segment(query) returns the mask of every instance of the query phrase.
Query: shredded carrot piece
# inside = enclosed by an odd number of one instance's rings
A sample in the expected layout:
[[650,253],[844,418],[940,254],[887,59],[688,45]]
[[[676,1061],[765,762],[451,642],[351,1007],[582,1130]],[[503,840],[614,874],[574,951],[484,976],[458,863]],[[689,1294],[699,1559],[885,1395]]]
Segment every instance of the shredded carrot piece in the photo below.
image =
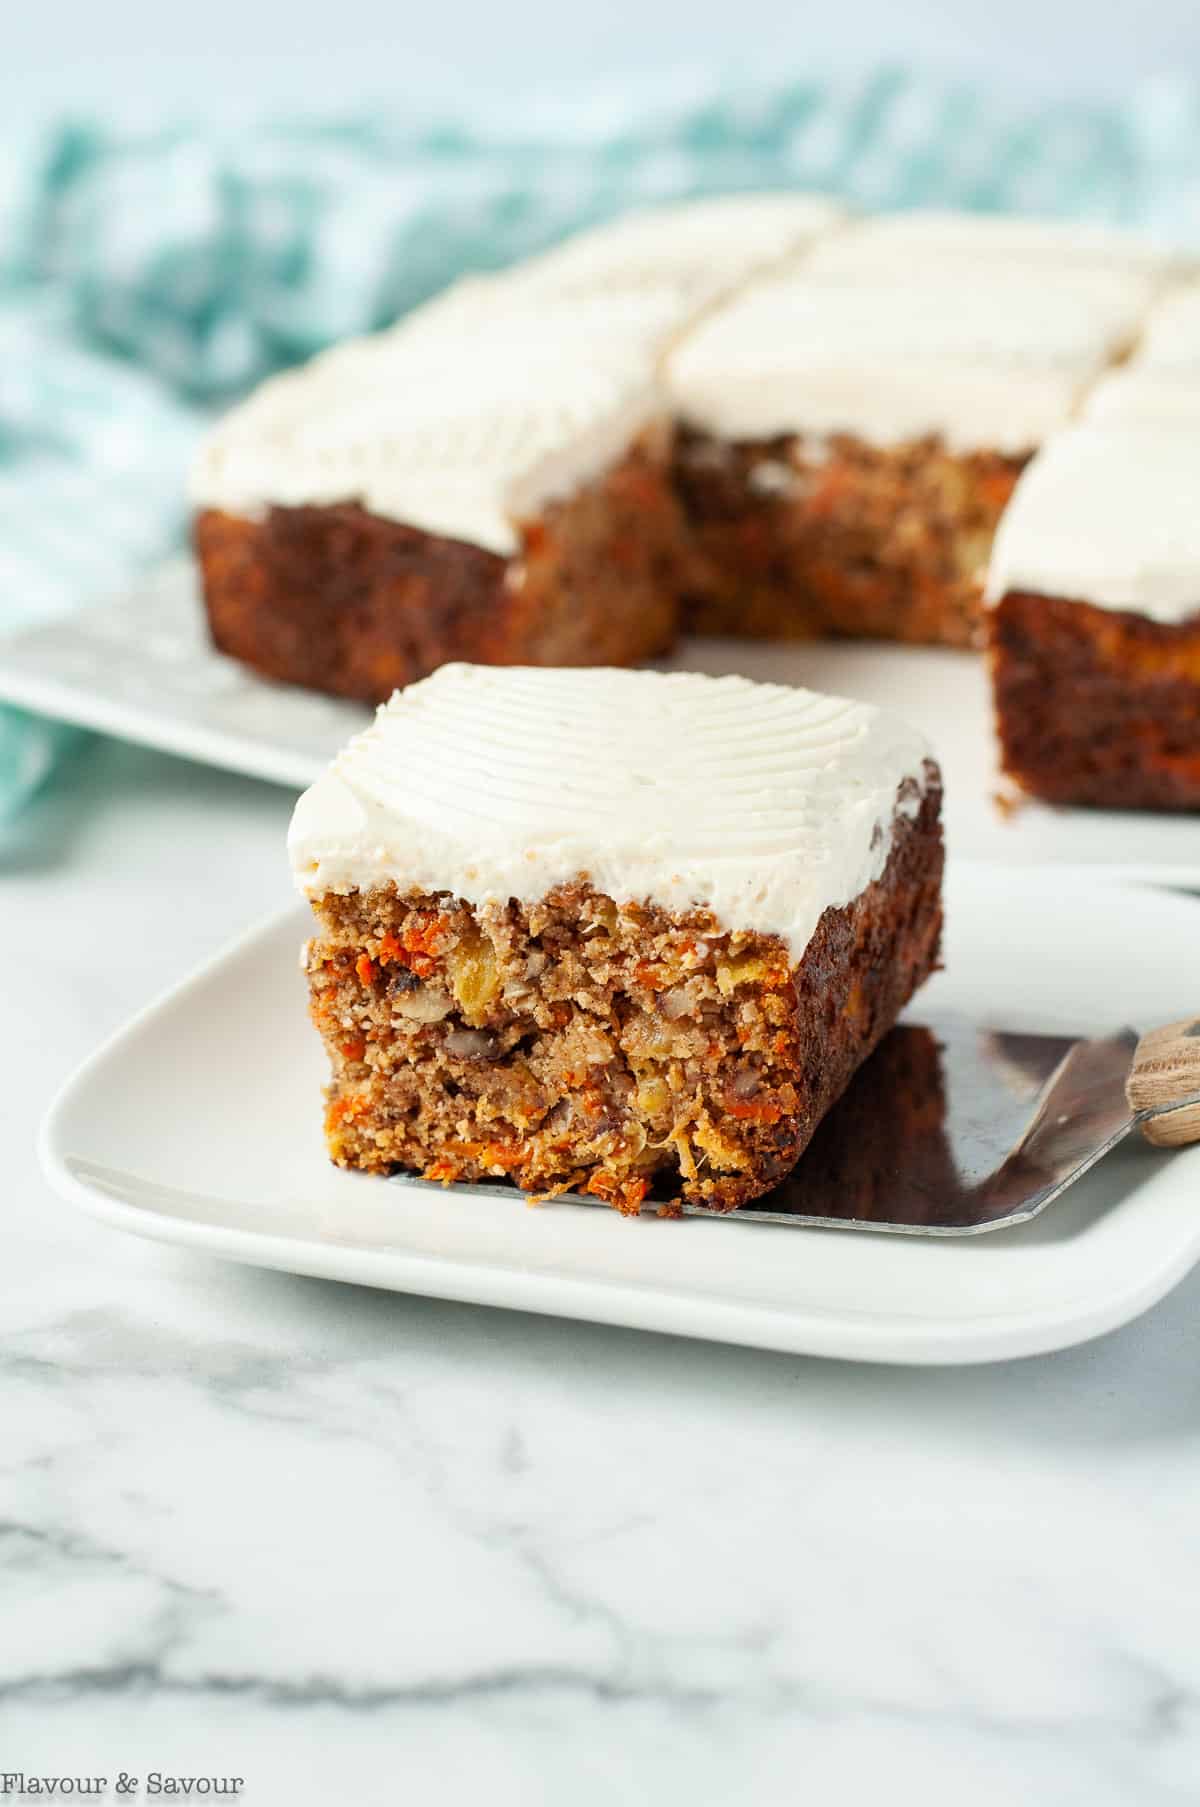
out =
[[431,912],[414,912],[399,937],[389,931],[382,937],[378,946],[378,958],[386,963],[406,964],[418,977],[429,977],[439,966],[445,939],[445,928]]
[[1009,472],[987,474],[979,479],[978,492],[980,502],[990,511],[1000,512],[1007,504],[1014,486],[1014,479]]
[[364,954],[359,956],[355,963],[355,970],[359,979],[364,986],[372,983],[376,975],[376,970],[373,962],[368,955]]
[[368,1110],[369,1102],[366,1093],[351,1093],[333,1100],[327,1110],[327,1127],[332,1128],[346,1121],[353,1122]]
[[344,1057],[353,1061],[361,1061],[365,1055],[366,1042],[364,1037],[358,1036],[341,1043],[341,1051]]
[[832,512],[838,505],[853,483],[852,473],[845,464],[831,462],[826,468],[820,481],[815,485],[808,498],[806,508],[808,513],[819,516]]
[[447,1157],[442,1157],[434,1162],[423,1171],[422,1176],[426,1180],[448,1184],[454,1181],[459,1177],[461,1170],[459,1163]]
[[523,1157],[523,1151],[519,1145],[511,1143],[492,1142],[485,1145],[482,1150],[481,1159],[488,1167],[499,1166],[507,1170],[519,1164]]
[[783,1113],[781,1105],[775,1100],[734,1099],[727,1102],[726,1107],[728,1114],[734,1118],[772,1123],[777,1122]]
[[649,1189],[649,1181],[644,1178],[633,1178],[622,1180],[603,1169],[598,1169],[589,1177],[584,1190],[612,1205],[623,1215],[636,1215]]

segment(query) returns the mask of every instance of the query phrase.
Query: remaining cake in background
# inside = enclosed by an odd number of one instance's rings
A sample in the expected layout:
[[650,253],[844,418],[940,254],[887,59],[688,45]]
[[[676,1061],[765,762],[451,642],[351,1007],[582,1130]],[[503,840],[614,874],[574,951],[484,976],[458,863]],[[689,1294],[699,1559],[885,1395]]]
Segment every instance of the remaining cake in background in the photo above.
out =
[[1087,384],[1131,343],[1154,288],[1140,269],[1111,271],[1076,265],[940,262],[906,271],[885,264],[822,274],[823,261],[857,235],[850,230],[827,242],[793,271],[756,284],[711,314],[676,346],[666,364],[669,401],[682,430],[677,441],[676,482],[699,557],[692,574],[691,623],[702,631],[806,636],[827,633],[967,645],[979,638],[982,588],[993,534],[1022,466],[1045,437],[1068,420]]
[[649,1192],[730,1210],[772,1188],[793,1166],[823,1115],[937,961],[941,916],[940,777],[920,736],[893,717],[865,705],[741,679],[643,672],[500,670],[454,664],[395,697],[297,805],[288,844],[297,884],[312,902],[318,929],[305,954],[313,1016],[332,1062],[326,1121],[330,1154],[341,1165],[382,1172],[401,1167],[442,1181],[505,1176],[535,1195],[577,1188],[634,1212]]
[[1025,472],[997,537],[988,586],[988,641],[1003,767],[1028,792],[1057,803],[1164,809],[1200,809],[1200,435],[1195,424],[1095,420],[1051,440]]
[[[1177,459],[1168,429],[1200,422],[1200,282],[1185,258],[1113,228],[962,214],[921,213],[852,220],[822,196],[740,194],[645,211],[595,227],[506,271],[460,282],[386,332],[343,346],[264,386],[211,433],[195,469],[196,539],[210,630],[217,645],[263,675],[372,702],[451,661],[568,666],[635,664],[669,650],[680,631],[792,638],[831,634],[971,646],[983,640],[983,585],[998,527],[1029,573],[1057,555],[1054,523],[1033,504],[1070,455],[1072,422],[1120,432],[1102,456],[1105,517],[1094,539],[1128,554],[1143,531],[1154,539]],[[1112,794],[1150,806],[1193,807],[1188,758],[1194,597],[1170,619],[1140,610],[1141,566],[1118,602],[1060,594],[1035,610],[1033,582],[997,597],[990,625],[1006,753],[1029,787],[1073,801]],[[1055,770],[1055,747],[1071,744],[1071,711],[1061,681],[1041,691],[1043,638],[1054,627],[1053,673],[1076,657],[1094,721],[1118,714],[1123,727],[1089,778],[1082,748]],[[1126,522],[1117,465],[1150,445],[1168,488],[1153,506],[1147,472],[1126,472],[1139,511]],[[1065,644],[1084,606],[1107,609],[1075,654]],[[1071,492],[1069,507],[1086,521],[1087,500]]]
[[657,357],[687,311],[677,294],[659,289],[563,304],[549,299],[527,306],[483,281],[452,293],[393,330],[341,347],[267,384],[216,427],[194,469],[195,534],[210,629],[217,646],[270,677],[373,702],[456,657],[499,663],[632,663],[663,651],[673,639],[682,530],[667,471],[669,433],[655,376]]
[[841,218],[843,210],[824,197],[791,194],[726,196],[638,213],[596,228],[498,275],[464,280],[383,333],[346,344],[265,385],[215,427],[194,470],[195,538],[210,629],[216,646],[267,676],[373,702],[452,659],[565,665],[635,663],[663,651],[673,640],[687,557],[679,510],[667,479],[670,428],[656,374],[662,356],[710,298],[807,245]]

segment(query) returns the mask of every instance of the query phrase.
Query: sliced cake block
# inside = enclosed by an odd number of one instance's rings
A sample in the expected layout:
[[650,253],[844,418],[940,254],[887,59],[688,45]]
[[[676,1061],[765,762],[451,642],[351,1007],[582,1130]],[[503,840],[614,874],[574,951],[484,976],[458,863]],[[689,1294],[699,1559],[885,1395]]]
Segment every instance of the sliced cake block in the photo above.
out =
[[669,431],[655,374],[661,351],[687,314],[677,292],[651,288],[573,303],[519,301],[501,281],[466,284],[392,330],[348,344],[268,383],[218,425],[203,448],[193,475],[196,541],[211,632],[218,647],[270,677],[373,702],[451,659],[528,664],[627,663],[663,652],[673,637],[682,529],[668,474]]
[[1069,430],[1048,443],[1024,473],[997,536],[988,585],[988,641],[1003,766],[1025,790],[1054,802],[1116,807],[1200,810],[1200,434],[1189,424],[1095,421]]
[[1153,290],[1143,272],[955,262],[856,277],[812,274],[807,265],[756,283],[702,320],[667,357],[665,383],[679,423],[675,479],[699,553],[690,611],[693,624],[703,631],[804,636],[828,632],[965,645],[979,638],[982,585],[994,530],[1023,465],[1042,440],[1069,419],[1086,385],[1132,342]]
[[288,843],[296,881],[312,903],[317,930],[305,953],[312,1013],[331,1062],[325,1126],[334,1162],[383,1174],[400,1168],[443,1181],[505,1177],[535,1195],[577,1188],[633,1212],[648,1194],[731,1210],[773,1187],[793,1166],[820,1120],[937,961],[941,919],[940,777],[922,738],[897,719],[866,705],[740,678],[609,670],[552,671],[451,665],[394,697],[297,805]]

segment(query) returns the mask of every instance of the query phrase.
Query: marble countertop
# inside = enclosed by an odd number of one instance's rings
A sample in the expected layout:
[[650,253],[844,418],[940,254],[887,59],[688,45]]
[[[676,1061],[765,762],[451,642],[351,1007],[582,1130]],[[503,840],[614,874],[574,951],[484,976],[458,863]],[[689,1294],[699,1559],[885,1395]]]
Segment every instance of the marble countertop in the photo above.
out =
[[285,899],[286,792],[108,742],[97,742],[0,850],[0,915],[6,944],[0,1331],[0,1773],[106,1775],[168,1775],[243,1779],[247,1803],[556,1802],[921,1802],[923,1807],[1172,1807],[1200,1797],[1200,1271],[1147,1317],[1098,1343],[1045,1359],[966,1370],[901,1370],[823,1363],[389,1295],[231,1266],[119,1237],[53,1198],[36,1167],[32,1135],[51,1090],[102,1037],[248,922]]

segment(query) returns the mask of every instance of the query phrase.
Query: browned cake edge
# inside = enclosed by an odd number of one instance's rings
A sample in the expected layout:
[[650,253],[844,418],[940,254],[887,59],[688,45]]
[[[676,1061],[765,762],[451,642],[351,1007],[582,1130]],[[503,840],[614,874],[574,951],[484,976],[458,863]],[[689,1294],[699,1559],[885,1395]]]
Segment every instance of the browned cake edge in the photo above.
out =
[[1179,811],[1200,809],[1200,610],[1183,624],[1162,624],[1132,612],[1115,611],[1080,601],[1013,591],[987,612],[988,651],[1003,769],[1029,793],[1058,804]]
[[331,1062],[325,1127],[333,1160],[378,1173],[403,1168],[443,1181],[505,1176],[534,1196],[580,1188],[634,1213],[648,1194],[731,1210],[771,1189],[792,1169],[822,1117],[937,963],[941,923],[940,779],[931,765],[925,794],[902,790],[885,870],[852,904],[826,910],[798,964],[776,936],[728,932],[704,909],[674,916],[650,904],[617,904],[580,880],[552,891],[539,903],[477,908],[446,895],[399,895],[393,886],[314,901],[318,933],[306,952],[312,1012]]

